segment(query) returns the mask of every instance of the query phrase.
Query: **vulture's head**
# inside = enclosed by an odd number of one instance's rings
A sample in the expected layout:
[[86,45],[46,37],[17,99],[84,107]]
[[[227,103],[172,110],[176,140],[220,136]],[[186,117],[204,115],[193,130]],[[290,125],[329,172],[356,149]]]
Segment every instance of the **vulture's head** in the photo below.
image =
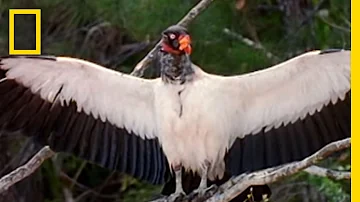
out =
[[191,47],[191,39],[189,34],[186,28],[183,27],[178,25],[174,25],[167,28],[167,29],[162,32],[162,50],[169,53],[178,55],[183,54],[188,54],[190,55],[192,50]]

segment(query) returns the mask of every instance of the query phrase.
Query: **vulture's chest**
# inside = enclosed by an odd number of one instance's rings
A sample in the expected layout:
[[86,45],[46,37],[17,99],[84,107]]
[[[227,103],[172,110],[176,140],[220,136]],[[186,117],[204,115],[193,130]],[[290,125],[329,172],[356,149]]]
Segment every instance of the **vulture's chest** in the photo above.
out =
[[195,128],[200,120],[199,116],[205,113],[201,104],[203,101],[203,96],[196,95],[196,93],[200,93],[196,84],[190,83],[191,84],[180,85],[166,84],[159,86],[156,90],[155,108],[156,110],[157,122],[161,133],[176,133],[173,135],[179,135],[185,133],[194,132]]
[[161,143],[170,163],[175,163],[190,164],[185,166],[195,168],[201,166],[200,164],[206,159],[212,159],[216,158],[221,145],[216,143],[221,141],[221,134],[216,124],[216,114],[212,114],[208,100],[210,95],[202,83],[193,83],[182,85],[161,85],[156,90],[156,98],[155,105],[157,122],[158,136]]

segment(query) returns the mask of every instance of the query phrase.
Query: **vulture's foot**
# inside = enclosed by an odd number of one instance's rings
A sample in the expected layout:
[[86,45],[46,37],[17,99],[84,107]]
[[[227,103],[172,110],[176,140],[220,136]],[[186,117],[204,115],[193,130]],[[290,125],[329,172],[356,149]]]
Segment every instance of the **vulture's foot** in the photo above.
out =
[[181,191],[177,192],[176,192],[167,197],[167,201],[171,202],[175,202],[182,201],[182,199],[186,196],[185,192]]
[[200,187],[197,189],[193,191],[194,192],[189,195],[193,195],[189,197],[192,198],[196,196],[203,198],[208,198],[208,196],[212,196],[217,190],[218,188],[219,187],[214,184],[208,187]]

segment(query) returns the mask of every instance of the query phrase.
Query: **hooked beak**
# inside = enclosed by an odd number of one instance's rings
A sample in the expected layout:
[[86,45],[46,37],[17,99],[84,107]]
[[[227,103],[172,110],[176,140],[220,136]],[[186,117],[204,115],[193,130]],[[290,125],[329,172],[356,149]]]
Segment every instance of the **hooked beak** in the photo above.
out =
[[179,49],[180,51],[184,51],[186,53],[190,55],[192,51],[191,44],[191,39],[189,35],[181,35],[179,38],[179,45],[180,43]]

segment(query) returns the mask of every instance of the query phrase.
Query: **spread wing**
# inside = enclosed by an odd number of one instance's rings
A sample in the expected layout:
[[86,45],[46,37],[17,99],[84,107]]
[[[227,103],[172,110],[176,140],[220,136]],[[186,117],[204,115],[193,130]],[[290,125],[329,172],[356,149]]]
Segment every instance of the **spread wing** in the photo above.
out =
[[219,117],[226,117],[220,124],[227,126],[226,133],[229,139],[229,152],[226,160],[229,170],[234,174],[261,169],[303,159],[327,144],[350,136],[351,109],[350,94],[350,51],[314,51],[306,53],[267,69],[239,76],[226,77],[210,75],[213,80],[211,88],[217,89],[213,95],[219,107],[217,111]]
[[62,57],[33,57],[18,56],[1,58],[0,63],[0,128],[9,132],[21,132],[28,136],[33,136],[42,143],[47,144],[56,151],[70,153],[110,169],[118,170],[155,184],[164,182],[167,170],[167,162],[157,139],[156,125],[153,119],[154,115],[154,99],[153,86],[156,80],[147,80],[134,77],[110,70],[90,62],[78,59]]

